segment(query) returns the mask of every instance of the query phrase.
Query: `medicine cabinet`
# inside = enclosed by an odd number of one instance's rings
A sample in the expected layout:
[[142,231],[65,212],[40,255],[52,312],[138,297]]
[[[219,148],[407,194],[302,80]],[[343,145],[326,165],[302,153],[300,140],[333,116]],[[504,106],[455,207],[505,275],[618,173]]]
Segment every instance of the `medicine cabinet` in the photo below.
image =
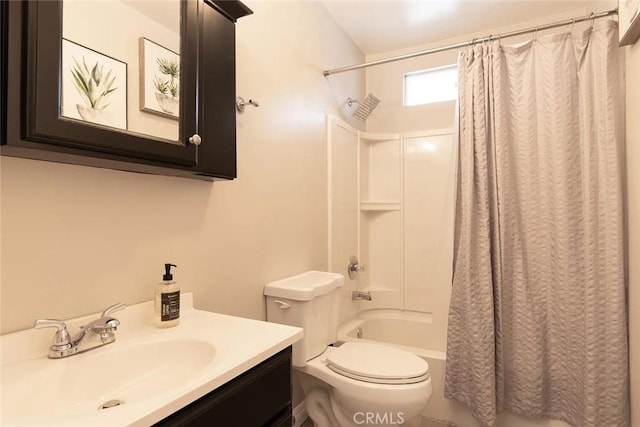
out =
[[166,175],[174,175],[204,179],[232,179],[236,177],[235,45],[235,26],[238,18],[253,13],[240,1],[186,0],[117,0],[106,2],[81,2],[70,0],[1,2],[0,11],[0,83],[2,90],[0,109],[1,153],[4,155]]

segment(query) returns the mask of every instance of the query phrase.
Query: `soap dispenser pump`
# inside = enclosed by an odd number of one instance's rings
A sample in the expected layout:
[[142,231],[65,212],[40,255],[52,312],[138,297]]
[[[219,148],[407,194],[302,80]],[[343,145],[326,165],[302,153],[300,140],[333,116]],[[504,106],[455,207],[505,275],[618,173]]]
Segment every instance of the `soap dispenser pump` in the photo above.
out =
[[157,284],[155,294],[155,309],[154,318],[156,326],[163,328],[175,326],[179,324],[180,308],[180,287],[178,283],[173,280],[173,276],[171,272],[171,267],[177,267],[175,264],[165,263],[165,272],[161,282]]

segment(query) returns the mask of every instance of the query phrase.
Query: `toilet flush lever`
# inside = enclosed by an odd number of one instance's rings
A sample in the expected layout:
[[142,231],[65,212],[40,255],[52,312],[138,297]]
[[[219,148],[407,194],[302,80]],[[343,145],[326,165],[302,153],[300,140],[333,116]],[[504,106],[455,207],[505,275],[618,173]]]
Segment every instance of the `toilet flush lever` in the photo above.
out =
[[279,300],[274,300],[275,303],[279,304],[280,308],[282,309],[286,309],[290,308],[290,304],[287,303],[283,301]]

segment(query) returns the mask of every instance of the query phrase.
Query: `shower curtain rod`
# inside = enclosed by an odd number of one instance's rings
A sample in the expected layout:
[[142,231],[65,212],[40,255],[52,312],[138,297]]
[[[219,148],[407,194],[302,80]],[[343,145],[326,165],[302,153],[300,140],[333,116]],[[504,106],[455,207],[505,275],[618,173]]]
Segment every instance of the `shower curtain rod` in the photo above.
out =
[[619,14],[617,8],[612,10],[590,14],[582,17],[569,19],[553,23],[510,32],[495,36],[491,35],[485,37],[477,38],[467,41],[421,51],[382,59],[355,65],[342,67],[323,71],[325,77],[330,75],[359,69],[412,58],[416,57],[460,48],[483,42],[501,39],[554,28],[610,16]]

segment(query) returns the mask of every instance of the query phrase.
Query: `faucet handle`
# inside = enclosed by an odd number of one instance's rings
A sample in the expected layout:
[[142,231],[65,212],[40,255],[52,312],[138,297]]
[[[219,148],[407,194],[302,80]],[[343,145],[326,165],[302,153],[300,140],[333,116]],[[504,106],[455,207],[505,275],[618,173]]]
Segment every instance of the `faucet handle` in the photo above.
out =
[[34,322],[34,328],[38,329],[50,327],[54,327],[58,328],[58,330],[66,329],[66,325],[64,321],[57,319],[39,319]]
[[40,319],[35,321],[34,326],[37,329],[54,327],[58,329],[55,335],[54,334],[53,346],[66,346],[70,345],[71,339],[65,323],[64,321],[56,319]]
[[120,310],[125,309],[126,305],[123,301],[108,307],[102,312],[101,317],[107,317],[111,315],[113,313]]

